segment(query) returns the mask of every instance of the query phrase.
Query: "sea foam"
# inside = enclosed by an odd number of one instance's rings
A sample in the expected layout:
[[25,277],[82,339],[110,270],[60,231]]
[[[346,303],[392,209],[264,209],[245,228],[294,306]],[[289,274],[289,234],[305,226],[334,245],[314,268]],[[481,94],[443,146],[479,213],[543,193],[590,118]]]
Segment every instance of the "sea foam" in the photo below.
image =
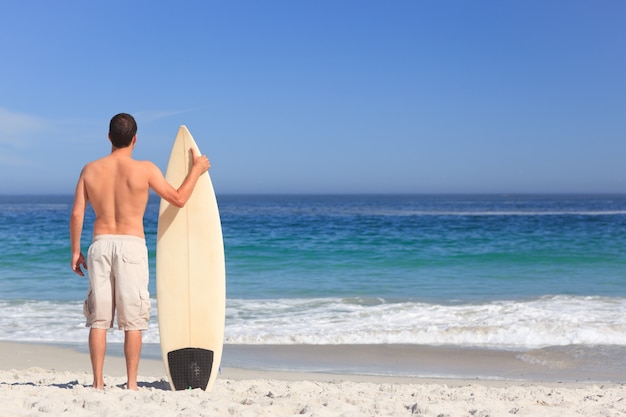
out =
[[[474,304],[437,304],[408,301],[390,302],[382,299],[342,298],[241,300],[232,298],[227,301],[225,343],[232,344],[410,344],[468,346],[516,350],[534,349],[549,346],[580,345],[626,345],[626,299],[605,297],[545,296],[536,299],[507,301],[497,301]],[[0,301],[3,314],[0,318],[0,340],[64,343],[84,342],[88,331],[84,326],[81,302],[24,301]],[[144,336],[145,343],[159,343],[157,303],[154,299],[149,329]],[[109,331],[109,341],[120,343],[123,339],[123,331]]]

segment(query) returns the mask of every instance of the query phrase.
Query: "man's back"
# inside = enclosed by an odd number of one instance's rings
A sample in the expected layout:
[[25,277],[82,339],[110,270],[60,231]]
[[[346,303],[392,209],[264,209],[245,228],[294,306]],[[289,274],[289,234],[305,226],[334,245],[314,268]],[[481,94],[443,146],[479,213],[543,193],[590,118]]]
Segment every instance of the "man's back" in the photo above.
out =
[[90,163],[86,165],[81,176],[84,182],[84,189],[95,213],[96,217],[94,224],[94,235],[106,234],[129,235],[144,237],[143,218],[149,195],[151,163],[132,159],[129,153],[122,149],[118,149],[108,156]]

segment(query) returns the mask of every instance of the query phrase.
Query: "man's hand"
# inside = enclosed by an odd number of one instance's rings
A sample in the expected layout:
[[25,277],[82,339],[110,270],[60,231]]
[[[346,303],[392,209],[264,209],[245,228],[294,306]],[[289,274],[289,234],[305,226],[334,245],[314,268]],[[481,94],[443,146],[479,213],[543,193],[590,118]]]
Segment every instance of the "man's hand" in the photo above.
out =
[[73,271],[77,274],[81,276],[85,276],[84,272],[82,271],[81,266],[87,269],[87,266],[86,261],[82,253],[77,254],[79,255],[73,255],[72,258],[71,266]]
[[210,163],[208,159],[205,155],[198,155],[195,150],[194,148],[190,148],[191,155],[193,162],[193,167],[198,170],[200,174],[202,174],[207,171],[210,167]]

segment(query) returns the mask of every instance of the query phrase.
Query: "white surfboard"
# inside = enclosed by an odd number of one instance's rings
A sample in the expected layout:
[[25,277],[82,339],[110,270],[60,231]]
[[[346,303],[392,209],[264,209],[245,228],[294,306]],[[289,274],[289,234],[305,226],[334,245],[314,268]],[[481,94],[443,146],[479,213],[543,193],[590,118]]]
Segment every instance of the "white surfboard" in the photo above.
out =
[[[225,313],[225,264],[221,224],[216,198],[208,171],[200,177],[190,198],[183,208],[178,208],[163,200],[160,205],[157,238],[156,267],[158,319],[162,354],[167,374],[172,390],[195,389],[211,390],[218,373],[222,355]],[[170,156],[165,177],[176,189],[181,185],[192,165],[190,148],[194,147],[199,155],[199,150],[193,138],[185,126],[181,126],[176,137]]]

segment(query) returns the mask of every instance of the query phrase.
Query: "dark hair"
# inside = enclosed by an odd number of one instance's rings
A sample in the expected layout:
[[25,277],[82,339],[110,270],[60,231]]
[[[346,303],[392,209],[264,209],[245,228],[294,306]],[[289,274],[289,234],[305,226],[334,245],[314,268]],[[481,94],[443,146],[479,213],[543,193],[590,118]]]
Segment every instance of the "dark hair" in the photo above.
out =
[[110,122],[109,133],[109,137],[113,146],[117,148],[121,148],[128,147],[131,143],[133,138],[136,134],[137,130],[137,125],[135,119],[129,114],[121,113],[113,117]]

